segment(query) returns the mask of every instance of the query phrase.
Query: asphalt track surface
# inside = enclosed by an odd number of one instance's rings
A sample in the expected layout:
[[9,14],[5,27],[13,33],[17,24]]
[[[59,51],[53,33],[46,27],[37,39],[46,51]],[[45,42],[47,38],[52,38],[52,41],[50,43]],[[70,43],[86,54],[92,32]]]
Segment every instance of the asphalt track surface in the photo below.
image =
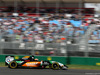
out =
[[100,70],[81,70],[75,69],[63,70],[59,70],[45,69],[10,69],[6,67],[0,67],[0,75],[100,75]]

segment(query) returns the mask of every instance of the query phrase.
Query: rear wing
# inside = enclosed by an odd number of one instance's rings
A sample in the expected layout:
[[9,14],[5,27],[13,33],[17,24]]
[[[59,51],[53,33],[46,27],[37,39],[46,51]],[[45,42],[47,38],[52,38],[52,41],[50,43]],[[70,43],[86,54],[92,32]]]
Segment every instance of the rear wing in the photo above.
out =
[[5,59],[5,65],[7,65],[12,61],[14,60],[14,56],[6,56]]

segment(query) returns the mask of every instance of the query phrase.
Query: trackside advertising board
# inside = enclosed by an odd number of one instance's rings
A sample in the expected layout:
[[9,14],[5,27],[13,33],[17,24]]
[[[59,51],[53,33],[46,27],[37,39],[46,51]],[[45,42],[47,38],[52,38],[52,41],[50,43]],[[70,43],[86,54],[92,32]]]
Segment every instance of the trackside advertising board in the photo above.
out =
[[[40,60],[38,61],[45,60],[43,61],[48,60],[60,62],[64,64],[78,65],[96,65],[100,66],[100,58],[90,57],[59,57],[55,56],[57,57],[53,56],[36,56],[34,57]],[[4,63],[3,62],[5,63],[5,60],[8,62],[14,59],[18,59],[23,57],[26,55],[0,55],[0,63]],[[11,58],[11,60],[8,59]],[[9,58],[9,56],[10,56],[10,57]]]

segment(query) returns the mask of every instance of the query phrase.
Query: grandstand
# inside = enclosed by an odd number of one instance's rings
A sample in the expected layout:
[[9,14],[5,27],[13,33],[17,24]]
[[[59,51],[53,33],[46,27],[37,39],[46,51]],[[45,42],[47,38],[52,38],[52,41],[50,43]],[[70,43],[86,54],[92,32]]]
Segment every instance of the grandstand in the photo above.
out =
[[94,12],[95,14],[94,8],[84,8],[84,3],[90,3],[99,2],[99,0],[54,0],[9,0],[1,0],[0,9],[0,53],[9,54],[28,54],[45,55],[64,56],[68,55],[75,56],[96,56],[92,54],[93,52],[98,53],[100,52],[99,50],[99,46],[100,45],[95,45],[100,43],[100,19],[95,17],[94,16]]

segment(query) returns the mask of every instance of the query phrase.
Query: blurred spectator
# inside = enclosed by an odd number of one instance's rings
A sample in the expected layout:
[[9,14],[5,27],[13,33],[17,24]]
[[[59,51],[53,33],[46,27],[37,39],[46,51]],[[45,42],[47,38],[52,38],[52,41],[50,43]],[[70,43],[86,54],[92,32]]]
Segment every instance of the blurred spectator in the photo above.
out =
[[[62,42],[61,37],[62,35],[66,37],[82,37],[80,36],[84,35],[88,28],[91,24],[92,22],[97,23],[92,19],[88,19],[84,18],[80,19],[81,18],[77,15],[73,15],[74,19],[70,17],[72,17],[73,16],[68,17],[67,15],[63,14],[51,14],[53,15],[48,15],[48,19],[47,17],[34,17],[24,16],[4,18],[0,18],[0,30],[2,33],[6,33],[6,35],[16,35],[16,40],[18,40],[20,35],[23,36],[23,42],[29,42],[36,41],[36,42],[40,40],[41,41],[49,43],[55,42],[60,43]],[[95,34],[97,33],[95,32],[94,32]]]

